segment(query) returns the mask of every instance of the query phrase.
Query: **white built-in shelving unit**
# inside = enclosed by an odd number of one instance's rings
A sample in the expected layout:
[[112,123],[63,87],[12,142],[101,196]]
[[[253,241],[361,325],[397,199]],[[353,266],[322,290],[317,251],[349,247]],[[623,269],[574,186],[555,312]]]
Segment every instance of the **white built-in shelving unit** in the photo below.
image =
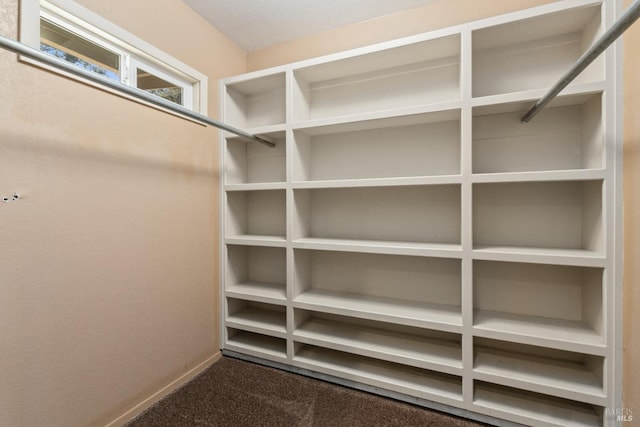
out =
[[579,426],[614,426],[613,408],[620,408],[620,268],[619,237],[620,174],[617,52],[610,48],[529,124],[521,124],[521,117],[615,19],[616,1],[569,0],[433,32],[230,78],[222,82],[223,121],[276,142],[273,149],[223,132],[223,230],[222,259],[224,349],[233,353],[365,386],[472,417],[533,425]]

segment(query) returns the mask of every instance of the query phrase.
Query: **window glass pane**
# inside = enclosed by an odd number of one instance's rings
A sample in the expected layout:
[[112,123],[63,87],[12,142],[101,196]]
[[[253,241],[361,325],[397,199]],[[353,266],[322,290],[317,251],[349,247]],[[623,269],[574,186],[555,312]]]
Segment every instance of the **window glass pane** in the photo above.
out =
[[183,88],[167,81],[139,68],[137,70],[137,87],[172,102],[182,105],[183,99]]
[[40,30],[41,34],[40,43],[40,50],[50,55],[55,56],[71,63],[81,68],[92,71],[114,80],[120,80],[120,55],[98,45],[51,22],[43,18],[40,21]]

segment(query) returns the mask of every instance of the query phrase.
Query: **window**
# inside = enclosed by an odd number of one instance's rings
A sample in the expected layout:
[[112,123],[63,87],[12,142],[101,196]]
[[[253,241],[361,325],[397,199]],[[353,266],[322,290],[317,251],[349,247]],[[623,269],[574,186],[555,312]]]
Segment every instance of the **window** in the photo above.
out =
[[207,80],[206,76],[120,28],[71,0],[22,0],[21,5],[21,38],[23,42],[46,53],[84,69],[99,74],[105,78],[117,81],[129,86],[135,87],[200,113],[206,114],[206,100]]

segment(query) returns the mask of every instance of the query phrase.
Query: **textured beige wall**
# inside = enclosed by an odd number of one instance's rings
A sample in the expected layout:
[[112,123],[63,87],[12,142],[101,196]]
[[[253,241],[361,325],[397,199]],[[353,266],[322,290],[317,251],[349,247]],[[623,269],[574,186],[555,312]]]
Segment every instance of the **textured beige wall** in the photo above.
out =
[[247,59],[248,70],[252,71],[363,46],[460,24],[519,10],[554,2],[555,0],[435,0],[429,5],[374,19],[301,38],[260,50],[250,52]]
[[[249,70],[256,70],[389,40],[540,5],[551,3],[556,0],[513,0],[509,1],[495,0],[437,0],[427,6],[313,35],[254,52],[250,52],[247,59]],[[640,312],[633,310],[640,306],[640,269],[638,243],[640,239],[640,154],[640,121],[637,117],[640,106],[640,58],[638,51],[640,44],[640,21],[625,34],[624,69],[625,152],[624,169],[625,204],[624,291],[624,334],[623,371],[624,403],[626,407],[636,411],[636,418],[640,416],[640,329],[633,327],[640,323]],[[625,4],[630,4],[632,0],[625,0]]]
[[[218,154],[217,131],[16,61],[16,55],[0,49],[0,195],[22,194],[22,200],[0,205],[0,425],[16,427],[104,425],[218,352]],[[179,0],[80,0],[83,4],[210,77],[209,113],[217,118],[218,78],[245,72],[246,55]],[[17,38],[18,0],[0,0],[0,35]]]

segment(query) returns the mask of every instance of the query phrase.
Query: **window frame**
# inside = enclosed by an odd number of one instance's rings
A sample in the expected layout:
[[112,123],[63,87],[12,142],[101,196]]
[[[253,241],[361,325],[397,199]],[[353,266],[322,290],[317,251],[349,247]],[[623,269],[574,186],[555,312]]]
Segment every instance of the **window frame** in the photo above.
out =
[[[121,60],[120,71],[120,83],[136,88],[136,67],[142,65],[142,69],[184,89],[183,93],[182,106],[202,115],[207,115],[208,81],[207,76],[114,24],[72,0],[21,0],[20,5],[20,40],[25,44],[40,51],[40,21],[41,17],[103,48],[120,55]],[[129,98],[133,98],[119,93],[107,87],[33,59],[21,57],[20,59],[74,79]],[[142,100],[135,99],[140,102],[159,108]]]

